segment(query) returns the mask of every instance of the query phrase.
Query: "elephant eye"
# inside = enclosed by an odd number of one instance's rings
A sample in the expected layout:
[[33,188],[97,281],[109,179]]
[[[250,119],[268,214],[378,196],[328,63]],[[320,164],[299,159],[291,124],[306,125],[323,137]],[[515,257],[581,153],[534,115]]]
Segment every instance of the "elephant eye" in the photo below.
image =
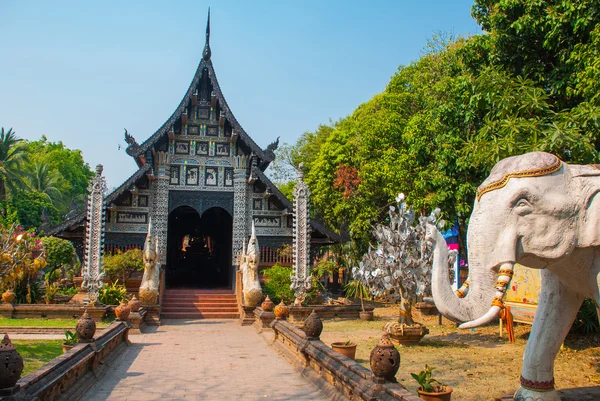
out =
[[528,202],[525,200],[519,200],[516,206],[519,207],[523,207],[528,206]]

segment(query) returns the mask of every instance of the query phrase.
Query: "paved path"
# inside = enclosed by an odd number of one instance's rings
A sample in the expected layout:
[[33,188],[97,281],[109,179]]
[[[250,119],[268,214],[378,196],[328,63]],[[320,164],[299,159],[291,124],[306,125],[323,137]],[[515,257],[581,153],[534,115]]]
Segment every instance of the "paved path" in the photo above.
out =
[[227,320],[168,320],[153,333],[129,336],[132,344],[100,381],[93,386],[81,399],[88,401],[123,400],[147,401],[152,400],[327,400],[318,390],[295,371],[292,366],[259,336],[252,327],[241,327],[237,321]]

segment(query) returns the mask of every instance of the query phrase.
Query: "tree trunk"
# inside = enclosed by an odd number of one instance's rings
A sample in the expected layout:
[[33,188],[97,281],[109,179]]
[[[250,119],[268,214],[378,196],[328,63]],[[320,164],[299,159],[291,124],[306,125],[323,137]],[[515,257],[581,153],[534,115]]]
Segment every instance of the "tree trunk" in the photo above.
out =
[[1,176],[0,179],[0,202],[6,200],[6,191],[5,182],[3,178]]
[[400,316],[398,322],[402,324],[409,326],[413,326],[415,323],[412,317],[412,303],[410,299],[405,297],[401,294],[401,299],[399,309]]

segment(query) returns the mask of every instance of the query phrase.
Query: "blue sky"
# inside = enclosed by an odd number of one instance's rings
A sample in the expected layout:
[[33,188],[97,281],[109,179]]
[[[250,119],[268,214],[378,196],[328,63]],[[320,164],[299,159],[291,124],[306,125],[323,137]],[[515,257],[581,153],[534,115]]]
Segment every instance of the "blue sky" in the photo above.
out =
[[155,132],[176,108],[188,87],[202,55],[207,9],[211,6],[211,39],[212,59],[223,92],[236,118],[259,145],[265,147],[280,135],[284,142],[292,143],[304,132],[313,130],[319,125],[348,115],[359,105],[383,90],[398,67],[417,60],[428,40],[436,30],[466,36],[479,33],[480,29],[470,15],[471,1],[355,1],[351,0],[259,1],[100,1],[26,1],[0,0],[2,62],[0,66],[0,126],[14,129],[21,138],[35,140],[45,134],[50,141],[63,141],[67,147],[82,149],[85,160],[92,166],[104,164],[109,187],[117,186],[136,170],[136,165],[124,150],[123,127],[127,129],[140,143]]

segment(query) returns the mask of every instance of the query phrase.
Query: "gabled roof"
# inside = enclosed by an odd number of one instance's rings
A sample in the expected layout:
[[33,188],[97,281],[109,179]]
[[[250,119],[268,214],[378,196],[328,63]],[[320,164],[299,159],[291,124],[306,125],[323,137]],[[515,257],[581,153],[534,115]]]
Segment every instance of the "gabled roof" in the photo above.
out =
[[[152,166],[150,164],[146,164],[140,168],[119,187],[106,196],[105,201],[105,205],[108,205],[112,202],[132,186],[150,170]],[[68,218],[62,223],[49,229],[44,234],[48,236],[55,235],[68,229],[75,226],[79,226],[85,223],[87,211],[87,205],[84,205],[83,210],[73,216]]]
[[145,163],[139,159],[143,154],[162,137],[167,134],[169,130],[182,116],[186,108],[191,101],[195,91],[202,77],[203,70],[206,68],[216,97],[222,109],[224,116],[230,123],[235,133],[242,142],[260,159],[259,165],[264,171],[270,162],[274,160],[274,144],[269,145],[266,150],[261,149],[246,132],[234,116],[225,99],[218,82],[211,59],[211,52],[209,43],[210,35],[210,10],[209,12],[206,36],[206,43],[203,53],[203,57],[200,62],[190,85],[179,105],[174,112],[169,118],[154,134],[141,144],[137,144],[133,138],[126,133],[126,141],[129,145],[127,149],[127,153],[136,159],[139,166]]
[[[262,170],[253,166],[252,173],[256,175],[261,182],[266,185],[273,195],[291,212],[293,212],[293,203],[278,189],[276,185],[272,183],[270,179],[266,176]],[[340,235],[328,228],[321,222],[314,218],[310,218],[310,224],[313,228],[313,229],[328,239],[330,243],[341,243],[346,242],[350,239],[345,235]]]

